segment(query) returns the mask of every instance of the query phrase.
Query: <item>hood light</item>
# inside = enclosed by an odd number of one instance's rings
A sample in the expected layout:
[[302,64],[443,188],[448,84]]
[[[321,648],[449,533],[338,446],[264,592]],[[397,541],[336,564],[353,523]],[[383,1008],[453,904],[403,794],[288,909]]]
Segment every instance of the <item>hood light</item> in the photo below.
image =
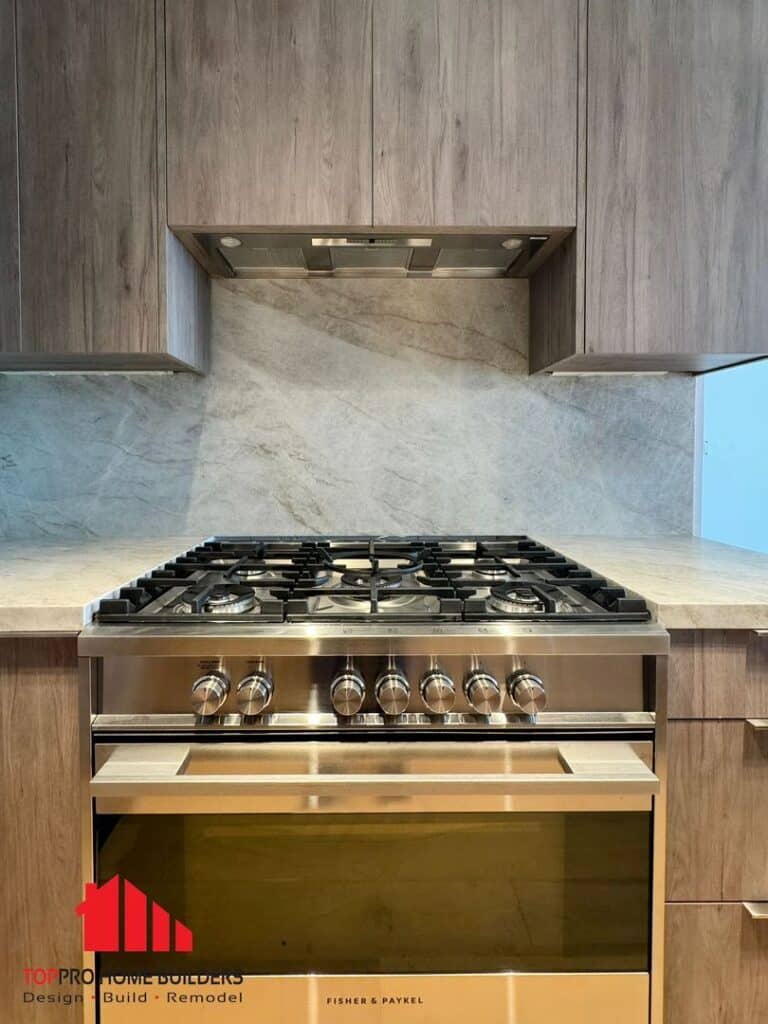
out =
[[227,248],[236,248],[241,246],[242,244],[241,240],[236,237],[232,236],[222,236],[220,239],[220,244]]

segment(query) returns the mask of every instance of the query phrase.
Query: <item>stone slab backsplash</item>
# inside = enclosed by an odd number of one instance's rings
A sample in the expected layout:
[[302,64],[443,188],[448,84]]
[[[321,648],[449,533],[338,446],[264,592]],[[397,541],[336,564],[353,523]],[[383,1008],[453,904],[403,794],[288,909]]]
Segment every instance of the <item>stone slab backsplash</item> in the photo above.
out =
[[643,535],[691,532],[694,485],[694,381],[676,376],[527,377],[528,297],[525,281],[401,281],[351,279],[213,282],[212,370],[206,379],[182,374],[0,374],[0,537],[153,536],[187,533],[358,533],[529,532]]

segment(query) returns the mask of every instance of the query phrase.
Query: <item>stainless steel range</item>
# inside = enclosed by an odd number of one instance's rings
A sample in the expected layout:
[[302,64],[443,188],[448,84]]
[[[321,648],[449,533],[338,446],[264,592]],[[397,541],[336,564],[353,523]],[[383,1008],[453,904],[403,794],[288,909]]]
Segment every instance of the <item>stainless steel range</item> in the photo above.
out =
[[[401,1020],[457,1024],[473,1012],[500,1024],[643,1024],[660,1019],[663,888],[663,738],[668,637],[640,598],[526,536],[431,538],[234,538],[210,540],[101,603],[95,622],[80,636],[91,725],[88,749],[95,881],[103,887],[118,874],[176,916],[194,935],[194,948],[154,939],[148,917],[144,947],[100,952],[95,963],[106,988],[112,974],[237,976],[244,1015],[220,1019],[308,1022]],[[100,1018],[108,1024],[124,1019],[107,1003]]]

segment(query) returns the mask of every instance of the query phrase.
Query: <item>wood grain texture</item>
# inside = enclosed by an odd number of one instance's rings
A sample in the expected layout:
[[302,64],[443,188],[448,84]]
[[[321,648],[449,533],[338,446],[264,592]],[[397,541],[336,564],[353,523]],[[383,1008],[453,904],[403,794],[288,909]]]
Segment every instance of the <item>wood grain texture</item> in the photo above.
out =
[[739,903],[685,904],[666,905],[665,993],[665,1024],[764,1024],[768,1019],[768,930],[763,922],[754,922]]
[[533,276],[529,280],[530,315],[530,331],[529,364],[531,372],[536,373],[570,356],[580,345],[580,325],[576,310],[577,288],[577,261],[579,257],[579,233],[575,230]]
[[575,226],[576,220],[578,0],[374,0],[374,221],[376,225],[431,226]]
[[755,632],[748,634],[748,641],[746,661],[746,686],[745,713],[746,717],[759,718],[768,718],[768,635],[760,635]]
[[157,323],[158,293],[155,5],[153,0],[26,0],[18,5],[21,213],[21,250],[23,345],[25,352],[68,354],[156,353],[161,349]]
[[77,966],[82,963],[81,928],[73,909],[82,897],[78,712],[78,676],[75,638],[59,639],[0,639],[0,760],[2,764],[0,795],[0,857],[3,867],[3,895],[0,904],[0,986],[3,1024],[27,1024],[82,1020],[82,1008],[23,1003],[24,980],[23,969],[28,966]]
[[763,0],[631,0],[590,0],[588,44],[588,109],[586,353],[731,353],[741,356],[768,352],[768,220],[760,213],[768,208],[768,60],[768,4]]
[[166,244],[164,264],[166,285],[165,308],[167,339],[169,354],[182,363],[201,372],[207,370],[211,327],[210,280],[205,272],[178,239],[166,228],[165,233]]
[[678,721],[668,723],[667,899],[676,901],[763,900],[768,892],[768,820],[765,811],[768,788],[768,736],[756,732],[744,721]]
[[371,217],[371,0],[193,0],[166,0],[169,224],[173,225],[366,225]]
[[16,353],[20,347],[20,324],[18,226],[19,211],[17,149],[17,117],[14,0],[0,0],[0,195],[2,199],[0,203],[0,353]]
[[669,662],[669,684],[668,715],[670,719],[696,719],[743,718],[758,712],[749,708],[747,702],[747,653],[750,635],[742,630],[700,630],[696,631],[675,631],[672,635],[672,644]]

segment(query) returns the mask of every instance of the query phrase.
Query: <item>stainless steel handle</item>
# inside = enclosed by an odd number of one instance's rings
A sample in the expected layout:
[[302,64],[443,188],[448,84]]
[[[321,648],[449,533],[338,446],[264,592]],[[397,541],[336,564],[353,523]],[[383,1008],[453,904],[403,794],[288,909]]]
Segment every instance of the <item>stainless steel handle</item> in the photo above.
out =
[[768,920],[768,902],[745,901],[741,904],[753,920],[758,921]]
[[648,810],[660,782],[631,743],[616,741],[584,741],[516,744],[498,741],[479,744],[435,743],[419,745],[405,743],[199,744],[191,743],[127,744],[97,749],[99,767],[89,785],[100,813],[130,813],[380,812],[566,810]]

